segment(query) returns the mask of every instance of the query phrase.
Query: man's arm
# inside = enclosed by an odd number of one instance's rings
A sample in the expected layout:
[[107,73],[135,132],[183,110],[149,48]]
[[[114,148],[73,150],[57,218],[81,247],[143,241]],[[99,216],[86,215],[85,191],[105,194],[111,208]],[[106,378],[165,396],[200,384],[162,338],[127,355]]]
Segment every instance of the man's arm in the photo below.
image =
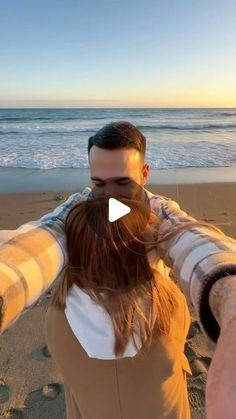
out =
[[[151,207],[159,216],[160,224],[158,228],[158,233],[159,237],[164,236],[172,232],[177,228],[181,228],[181,230],[168,239],[160,243],[158,248],[161,256],[166,264],[172,268],[174,277],[179,280],[181,287],[189,302],[191,302],[195,308],[200,322],[204,332],[216,343],[220,333],[220,326],[213,312],[209,303],[209,296],[212,286],[222,278],[223,283],[225,277],[236,275],[236,240],[225,235],[222,231],[211,226],[206,226],[189,215],[180,209],[179,205],[173,200],[152,195],[150,198]],[[231,287],[231,283],[227,286]]]
[[236,379],[235,369],[236,351],[236,276],[228,276],[217,281],[211,288],[209,299],[209,303],[212,311],[220,326],[220,333],[210,367],[208,372],[206,390],[206,403],[207,417],[210,419],[220,419],[223,417],[226,419],[236,418],[236,403],[235,399]]
[[45,291],[49,289],[62,272],[67,261],[66,240],[64,228],[66,216],[70,209],[78,202],[86,198],[91,190],[87,188],[81,193],[76,193],[70,196],[66,202],[55,208],[53,212],[45,215],[38,220],[29,222],[22,225],[17,230],[4,230],[0,231],[0,333],[13,324],[22,312],[30,308]]

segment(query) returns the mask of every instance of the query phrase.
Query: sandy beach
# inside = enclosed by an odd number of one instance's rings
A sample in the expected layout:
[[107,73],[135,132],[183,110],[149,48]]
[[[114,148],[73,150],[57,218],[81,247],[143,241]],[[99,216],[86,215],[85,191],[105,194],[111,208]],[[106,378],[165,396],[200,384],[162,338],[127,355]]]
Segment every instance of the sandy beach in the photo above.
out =
[[[36,305],[20,317],[15,324],[0,337],[0,418],[55,419],[65,419],[64,395],[59,374],[45,344],[44,329],[44,319],[46,310],[50,302],[50,292],[41,297]],[[236,183],[220,183],[157,185],[149,184],[148,189],[158,194],[170,197],[178,202],[181,208],[197,219],[207,221],[219,227],[229,236],[236,238]],[[57,192],[32,192],[13,194],[0,194],[0,229],[14,229],[27,221],[36,220],[45,214],[50,212],[70,196],[74,191],[63,191]],[[215,346],[201,333],[194,313],[192,313],[192,323],[186,345],[186,353],[189,359],[193,374],[188,380],[189,396],[192,412],[192,418],[205,418],[204,399],[204,391],[207,372]]]

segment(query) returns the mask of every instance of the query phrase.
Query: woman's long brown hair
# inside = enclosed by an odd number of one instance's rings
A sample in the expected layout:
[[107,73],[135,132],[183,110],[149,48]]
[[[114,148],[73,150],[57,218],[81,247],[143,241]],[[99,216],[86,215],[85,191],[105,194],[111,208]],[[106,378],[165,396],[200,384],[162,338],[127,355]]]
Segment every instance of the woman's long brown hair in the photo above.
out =
[[[114,352],[117,357],[122,355],[131,336],[136,347],[134,332],[140,337],[143,347],[147,347],[161,335],[169,333],[171,320],[176,306],[176,286],[172,281],[165,278],[157,271],[151,268],[148,260],[147,249],[143,234],[147,221],[146,215],[139,201],[122,198],[122,202],[131,208],[131,212],[113,223],[108,222],[108,198],[97,198],[78,203],[68,213],[65,226],[68,255],[68,262],[53,295],[52,303],[62,309],[66,307],[66,297],[69,290],[74,283],[90,296],[92,300],[101,305],[110,316],[113,325],[115,336]],[[166,235],[166,240],[171,238],[185,227],[181,225],[179,229],[175,228]],[[158,217],[152,213],[149,224],[154,223],[158,227]],[[197,224],[189,222],[189,228]],[[158,245],[158,240],[151,244]],[[209,225],[204,222],[199,225]],[[164,241],[163,236],[159,241]],[[211,225],[213,229],[219,230]]]

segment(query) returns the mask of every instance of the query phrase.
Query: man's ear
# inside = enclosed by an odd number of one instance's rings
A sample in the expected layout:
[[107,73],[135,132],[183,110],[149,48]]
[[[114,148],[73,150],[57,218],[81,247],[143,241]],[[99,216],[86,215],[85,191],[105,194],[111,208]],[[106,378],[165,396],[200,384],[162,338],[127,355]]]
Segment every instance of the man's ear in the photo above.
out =
[[145,184],[147,181],[150,170],[150,165],[147,163],[145,163],[142,170],[143,178]]

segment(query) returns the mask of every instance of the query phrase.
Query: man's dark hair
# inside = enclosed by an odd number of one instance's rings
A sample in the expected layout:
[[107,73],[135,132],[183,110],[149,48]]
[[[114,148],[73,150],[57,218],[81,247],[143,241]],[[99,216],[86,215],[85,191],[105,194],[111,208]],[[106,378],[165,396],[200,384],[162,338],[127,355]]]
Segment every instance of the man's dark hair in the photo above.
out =
[[133,148],[139,151],[144,159],[146,148],[146,140],[145,136],[141,133],[137,127],[128,122],[122,121],[110,123],[101,128],[97,133],[89,138],[88,143],[88,155],[90,150],[93,145],[103,149],[107,149],[111,150],[124,148],[129,149]]

